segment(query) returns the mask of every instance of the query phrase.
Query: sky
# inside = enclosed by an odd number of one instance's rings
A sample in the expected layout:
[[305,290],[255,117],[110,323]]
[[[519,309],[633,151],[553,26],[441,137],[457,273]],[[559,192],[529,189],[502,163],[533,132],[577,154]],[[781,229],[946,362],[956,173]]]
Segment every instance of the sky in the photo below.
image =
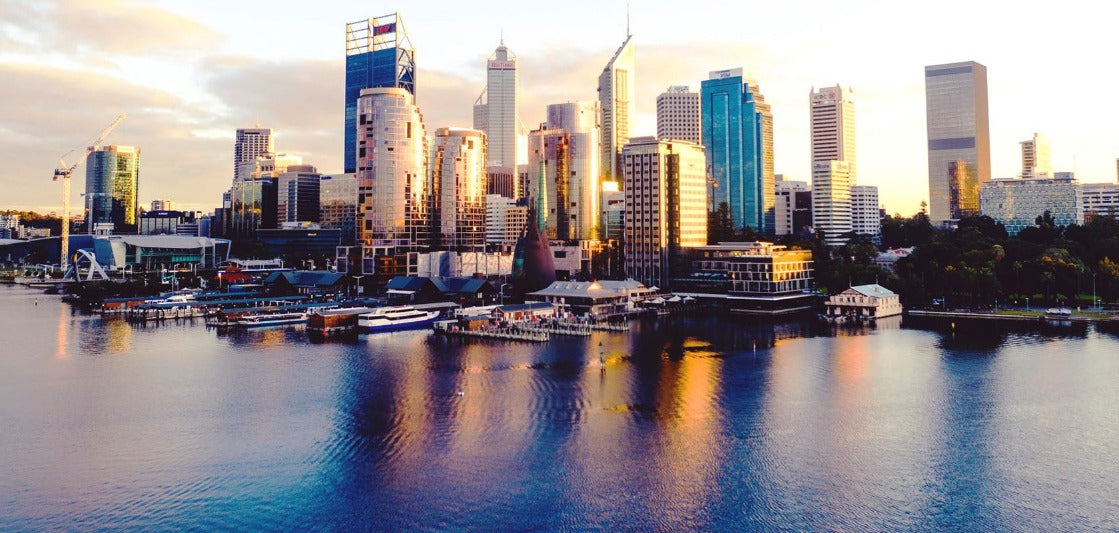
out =
[[[345,23],[399,11],[417,54],[417,100],[429,132],[440,126],[471,126],[472,105],[484,87],[485,61],[502,38],[520,61],[520,115],[529,128],[543,120],[546,104],[595,98],[598,75],[626,35],[627,6],[624,0],[450,2],[417,0],[395,3],[340,1],[0,0],[0,171],[0,208],[61,212],[61,187],[49,180],[61,154],[83,147],[120,112],[129,114],[104,143],[141,147],[140,205],[161,197],[173,200],[178,208],[212,211],[231,182],[234,130],[259,124],[274,129],[277,151],[298,154],[325,173],[341,172]],[[1119,152],[1118,107],[1106,105],[1116,84],[1111,12],[1100,3],[1083,1],[1002,3],[953,0],[923,3],[872,0],[751,2],[631,0],[628,15],[637,55],[637,115],[633,136],[655,135],[655,96],[671,85],[690,85],[695,91],[709,71],[740,67],[755,80],[773,111],[775,171],[793,180],[810,180],[808,96],[813,87],[840,85],[854,89],[859,183],[879,186],[882,204],[889,213],[913,214],[928,195],[923,66],[974,59],[988,67],[992,178],[1015,177],[1020,171],[1019,142],[1039,131],[1051,141],[1054,171],[1075,170],[1082,182],[1114,182]],[[80,205],[85,165],[74,173],[72,205]]]

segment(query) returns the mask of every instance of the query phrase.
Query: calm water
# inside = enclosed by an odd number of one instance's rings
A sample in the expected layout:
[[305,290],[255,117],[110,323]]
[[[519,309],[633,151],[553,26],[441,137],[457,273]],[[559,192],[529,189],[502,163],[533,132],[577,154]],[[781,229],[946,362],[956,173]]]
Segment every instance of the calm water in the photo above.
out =
[[75,313],[55,297],[12,286],[0,289],[0,530],[179,529],[553,530],[557,529],[664,530],[700,529],[889,530],[1082,530],[1119,529],[1119,338],[1092,329],[1058,336],[1016,332],[904,329],[895,321],[870,331],[823,334],[806,325],[775,325],[737,318],[701,317],[639,323],[631,334],[604,332],[542,345],[467,342],[408,332],[361,336],[342,342],[311,343],[300,328],[220,334],[198,322],[141,326]]

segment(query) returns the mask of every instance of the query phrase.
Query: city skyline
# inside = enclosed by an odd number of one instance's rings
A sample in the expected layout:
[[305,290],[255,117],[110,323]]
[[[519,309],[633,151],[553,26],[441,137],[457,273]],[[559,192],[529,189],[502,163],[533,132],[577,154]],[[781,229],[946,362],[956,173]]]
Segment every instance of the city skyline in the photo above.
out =
[[[105,143],[138,146],[146,156],[140,206],[155,198],[168,198],[187,209],[212,210],[230,181],[231,143],[236,130],[258,123],[275,131],[277,151],[296,153],[325,173],[341,172],[338,90],[344,76],[343,33],[346,23],[399,10],[417,53],[418,102],[429,128],[471,125],[471,105],[485,84],[484,61],[501,38],[518,54],[526,96],[518,106],[526,124],[540,123],[546,104],[594,98],[598,74],[626,35],[625,4],[606,4],[595,17],[578,17],[578,5],[546,23],[569,31],[538,39],[540,23],[513,3],[488,11],[504,13],[496,18],[440,4],[476,27],[468,34],[459,29],[467,25],[439,18],[439,5],[360,7],[325,1],[309,19],[280,16],[260,25],[260,4],[218,7],[220,3],[37,3],[3,0],[8,18],[0,24],[0,65],[6,79],[0,124],[0,155],[10,162],[0,174],[4,207],[60,211],[59,191],[46,179],[61,153],[80,145],[117,112],[128,111],[131,116]],[[1012,177],[1020,171],[1019,141],[1037,130],[1053,141],[1053,171],[1075,170],[1084,183],[1113,181],[1119,135],[1094,122],[1087,106],[1101,99],[1112,75],[1068,65],[1069,56],[1103,42],[1105,26],[1094,20],[1081,21],[1074,3],[1045,15],[1005,14],[984,6],[958,27],[961,32],[1001,17],[1041,33],[1072,20],[1100,30],[1086,32],[1078,43],[1053,42],[1031,58],[1018,57],[1013,41],[993,33],[968,42],[927,41],[941,13],[914,29],[895,14],[868,3],[854,5],[846,21],[870,34],[851,39],[844,61],[820,61],[828,40],[811,34],[827,23],[822,14],[806,13],[795,25],[775,24],[743,38],[724,21],[704,19],[702,7],[666,17],[667,3],[635,5],[631,15],[638,76],[633,137],[655,134],[655,96],[671,85],[698,85],[708,71],[740,65],[760,84],[773,108],[775,170],[794,180],[810,180],[809,123],[802,95],[812,87],[839,83],[859,93],[859,184],[879,185],[886,210],[910,215],[927,196],[923,76],[925,65],[974,60],[989,67],[992,177]],[[1048,87],[1050,97],[1066,103],[1058,109],[1037,109],[1028,88],[1039,73],[1069,82]],[[758,15],[777,19],[798,6],[763,6]],[[88,20],[114,25],[115,32],[98,31]],[[882,43],[892,40],[902,45],[882,51]]]

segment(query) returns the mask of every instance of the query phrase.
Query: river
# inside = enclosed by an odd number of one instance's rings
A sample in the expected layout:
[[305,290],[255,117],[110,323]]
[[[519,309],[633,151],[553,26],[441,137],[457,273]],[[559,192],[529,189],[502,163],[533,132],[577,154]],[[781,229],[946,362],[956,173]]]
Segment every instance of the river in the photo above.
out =
[[222,332],[206,328],[201,320],[142,325],[77,312],[54,297],[21,287],[2,286],[0,301],[0,530],[197,529],[254,530],[731,530],[784,528],[796,530],[1119,530],[1119,337],[1089,329],[1040,333],[992,327],[916,329],[893,318],[873,328],[833,330],[803,323],[773,323],[743,317],[701,316],[635,321],[631,333],[597,332],[589,338],[559,338],[542,345],[443,338],[421,331],[356,336],[340,341],[312,342],[301,328]]

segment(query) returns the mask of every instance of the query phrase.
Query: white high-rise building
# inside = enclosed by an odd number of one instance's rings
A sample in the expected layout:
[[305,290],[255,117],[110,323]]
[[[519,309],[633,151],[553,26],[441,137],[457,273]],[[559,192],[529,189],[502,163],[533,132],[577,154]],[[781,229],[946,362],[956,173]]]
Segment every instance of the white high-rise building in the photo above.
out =
[[274,153],[274,147],[271,128],[242,128],[236,130],[233,167],[235,181],[242,179],[242,164],[254,161],[259,158],[271,158]]
[[812,90],[810,94],[811,132],[811,158],[813,163],[823,161],[842,161],[846,163],[851,184],[857,183],[856,163],[855,106],[851,89],[843,89],[840,85]]
[[527,224],[528,206],[520,205],[513,199],[497,194],[486,195],[486,244],[507,247],[513,247],[524,232]]
[[657,138],[663,140],[682,140],[701,145],[701,113],[700,94],[696,92],[691,92],[688,86],[672,86],[658,96],[656,101],[657,133]]
[[879,200],[878,187],[865,185],[851,186],[851,210],[852,228],[857,234],[870,236],[874,242],[879,242],[881,235],[881,211]]
[[851,187],[846,162],[831,160],[813,162],[812,200],[813,206],[812,215],[814,228],[822,234],[825,242],[832,246],[841,246],[847,242],[843,235],[852,231],[851,206]]
[[626,275],[647,285],[669,286],[673,257],[683,248],[707,245],[707,195],[706,158],[703,146],[685,141],[658,140],[654,137],[638,137],[624,147],[622,154],[625,228],[623,241]]
[[[384,253],[414,251],[428,247],[430,222],[428,210],[430,203],[427,166],[427,141],[422,117],[411,93],[401,88],[373,88],[362,90],[357,101],[357,154],[359,244],[395,249]],[[372,270],[363,266],[365,273]]]
[[483,249],[485,243],[486,159],[486,134],[479,130],[460,128],[438,128],[430,152],[429,168],[431,172],[432,217],[434,225],[431,237],[434,248],[455,251],[478,251]]
[[1025,179],[1053,177],[1051,162],[1051,152],[1048,140],[1039,133],[1034,132],[1031,139],[1020,141],[1022,166],[1021,178]]
[[[775,181],[775,234],[779,236],[793,234],[800,230],[797,215],[806,211],[810,215],[811,211],[810,194],[810,187],[808,183],[803,181],[788,181],[782,179]],[[806,200],[803,206],[799,200]],[[797,193],[808,193],[798,195]],[[802,214],[800,218],[805,218]]]
[[548,238],[563,240],[598,240],[600,232],[601,167],[599,158],[601,133],[598,104],[592,100],[549,105],[547,109],[547,121],[541,128],[530,133],[530,143],[527,181],[528,196],[536,205],[537,224],[542,221]]
[[603,172],[607,180],[621,181],[620,157],[622,147],[627,144],[631,135],[632,122],[636,116],[635,105],[635,56],[631,34],[626,39],[605,67],[598,80],[598,99],[601,110],[602,137],[600,158]]
[[487,86],[474,105],[474,129],[485,132],[488,144],[486,165],[514,169],[518,163],[518,134],[522,132],[517,111],[517,90],[518,80],[516,56],[509,51],[502,42],[487,61]]

